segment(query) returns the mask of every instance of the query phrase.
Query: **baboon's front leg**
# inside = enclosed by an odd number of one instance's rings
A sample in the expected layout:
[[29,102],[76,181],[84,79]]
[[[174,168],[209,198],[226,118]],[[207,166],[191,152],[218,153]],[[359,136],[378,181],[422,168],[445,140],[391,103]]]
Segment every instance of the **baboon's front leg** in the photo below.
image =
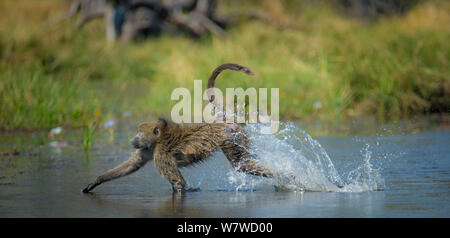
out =
[[183,177],[178,169],[176,165],[175,158],[169,154],[167,153],[155,153],[154,160],[155,165],[158,170],[162,176],[164,176],[172,185],[173,190],[176,191],[180,190],[184,190],[186,183]]
[[135,152],[133,152],[130,158],[118,166],[110,170],[99,176],[82,190],[83,193],[87,193],[94,189],[97,186],[105,182],[121,177],[128,175],[136,171],[140,168],[144,166],[148,161],[152,159],[152,151],[143,150],[138,148]]

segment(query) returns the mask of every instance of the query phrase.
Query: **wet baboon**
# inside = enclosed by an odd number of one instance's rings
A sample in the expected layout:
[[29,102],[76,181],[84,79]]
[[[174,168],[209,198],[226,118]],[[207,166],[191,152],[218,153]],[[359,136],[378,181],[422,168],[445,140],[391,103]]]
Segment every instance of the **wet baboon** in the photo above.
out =
[[[160,119],[156,122],[149,122],[141,123],[138,127],[138,133],[131,141],[132,146],[137,149],[128,160],[115,168],[99,176],[91,183],[84,188],[82,192],[87,193],[100,184],[107,181],[124,176],[136,171],[152,159],[161,175],[168,179],[171,184],[174,191],[186,189],[186,183],[178,168],[185,167],[204,160],[220,149],[225,155],[230,162],[232,166],[240,171],[255,175],[267,177],[274,177],[274,172],[257,164],[254,157],[249,151],[250,142],[246,131],[237,124],[217,123],[205,123],[177,124],[164,119]],[[214,70],[208,82],[208,88],[214,87],[214,81],[221,71],[228,69],[243,72],[252,75],[252,71],[246,67],[235,64],[223,64]]]

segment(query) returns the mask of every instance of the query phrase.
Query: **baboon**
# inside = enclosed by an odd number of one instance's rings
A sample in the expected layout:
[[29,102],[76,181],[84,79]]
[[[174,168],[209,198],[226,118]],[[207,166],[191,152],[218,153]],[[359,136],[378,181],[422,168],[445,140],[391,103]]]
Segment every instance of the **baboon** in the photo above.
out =
[[[254,155],[249,152],[250,142],[247,133],[242,127],[237,124],[223,123],[195,123],[177,124],[165,119],[160,119],[156,122],[147,122],[139,124],[137,135],[131,140],[131,144],[136,150],[127,161],[99,176],[82,190],[86,194],[100,184],[132,173],[145,165],[149,160],[153,159],[156,167],[162,176],[166,178],[171,184],[174,191],[187,190],[186,183],[179,169],[203,161],[220,149],[225,155],[233,167],[243,172],[253,175],[268,177],[274,177],[275,174],[269,169],[262,166],[257,163]],[[247,74],[253,74],[249,68],[236,64],[228,63],[220,66],[215,69],[209,79],[208,84],[208,88],[214,87],[214,82],[217,76],[224,70],[228,69],[243,72]],[[209,97],[211,102],[215,98]]]

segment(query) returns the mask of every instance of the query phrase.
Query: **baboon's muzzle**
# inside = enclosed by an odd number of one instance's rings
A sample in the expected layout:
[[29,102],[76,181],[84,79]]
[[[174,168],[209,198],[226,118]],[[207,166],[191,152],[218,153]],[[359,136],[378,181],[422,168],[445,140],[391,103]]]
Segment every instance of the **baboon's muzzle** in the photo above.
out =
[[139,138],[140,137],[136,136],[134,137],[130,140],[130,144],[135,148],[137,149],[141,148],[141,146],[139,142]]

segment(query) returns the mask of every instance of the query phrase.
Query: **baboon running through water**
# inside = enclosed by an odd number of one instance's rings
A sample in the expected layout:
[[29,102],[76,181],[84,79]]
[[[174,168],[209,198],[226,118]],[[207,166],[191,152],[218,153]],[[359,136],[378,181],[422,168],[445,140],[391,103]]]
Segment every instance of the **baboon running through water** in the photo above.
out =
[[[250,142],[246,131],[237,124],[217,123],[207,123],[177,124],[164,119],[160,119],[156,122],[149,122],[141,123],[138,127],[138,133],[131,141],[132,146],[136,148],[129,159],[118,166],[97,177],[94,181],[86,186],[82,191],[86,194],[102,183],[133,173],[143,166],[149,161],[153,159],[157,169],[172,185],[174,191],[186,189],[186,182],[178,169],[205,160],[218,150],[221,149],[233,167],[243,172],[254,175],[268,177],[273,177],[274,173],[269,169],[257,164],[254,156],[249,152]],[[240,65],[228,63],[220,66],[215,69],[208,81],[208,88],[214,87],[214,82],[217,76],[224,70],[229,69],[246,73],[247,74],[253,74],[249,68]],[[209,97],[210,101],[214,99]]]

